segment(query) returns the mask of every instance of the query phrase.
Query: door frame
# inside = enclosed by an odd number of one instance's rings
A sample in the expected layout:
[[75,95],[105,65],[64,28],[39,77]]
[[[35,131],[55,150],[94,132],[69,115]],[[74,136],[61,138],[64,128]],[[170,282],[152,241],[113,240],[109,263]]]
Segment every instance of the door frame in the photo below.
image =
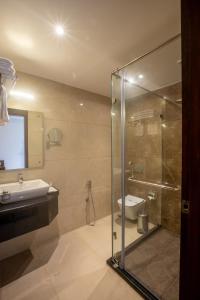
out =
[[182,210],[181,221],[181,253],[180,276],[180,300],[186,300],[199,299],[200,295],[199,289],[200,267],[200,81],[199,83],[200,74],[200,1],[196,0],[181,0],[181,7],[182,54],[182,142],[182,202],[186,201],[188,208],[188,213]]

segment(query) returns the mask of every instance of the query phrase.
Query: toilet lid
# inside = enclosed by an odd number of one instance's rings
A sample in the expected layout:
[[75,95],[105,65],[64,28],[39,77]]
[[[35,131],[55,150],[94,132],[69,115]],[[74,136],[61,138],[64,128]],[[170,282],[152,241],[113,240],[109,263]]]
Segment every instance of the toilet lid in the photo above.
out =
[[[125,198],[125,206],[134,206],[140,203],[144,202],[144,199],[134,196],[130,195],[127,195]],[[122,199],[120,199],[122,198],[118,199],[118,203],[121,204],[122,204]]]

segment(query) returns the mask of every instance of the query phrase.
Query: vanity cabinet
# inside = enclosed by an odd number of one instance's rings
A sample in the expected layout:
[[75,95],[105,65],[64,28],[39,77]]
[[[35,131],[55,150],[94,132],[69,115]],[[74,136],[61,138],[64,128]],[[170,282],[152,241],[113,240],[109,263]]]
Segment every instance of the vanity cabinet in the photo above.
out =
[[21,235],[27,233],[45,226],[49,225],[58,213],[58,197],[59,191],[49,193],[45,196],[37,198],[21,201],[14,203],[4,205],[0,205],[0,242],[2,242]]

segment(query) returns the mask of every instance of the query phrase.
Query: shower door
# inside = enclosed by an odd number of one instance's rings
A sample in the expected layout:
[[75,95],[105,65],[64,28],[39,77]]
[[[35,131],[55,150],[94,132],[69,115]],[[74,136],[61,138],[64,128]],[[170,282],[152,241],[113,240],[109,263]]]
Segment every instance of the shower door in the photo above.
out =
[[123,82],[119,76],[112,74],[112,110],[111,114],[112,118],[112,259],[119,263],[119,259],[118,255],[120,254],[122,245],[122,227],[121,218],[119,218],[117,222],[115,221],[118,217],[119,214],[118,209],[118,205],[117,201],[121,196],[121,182],[123,182],[122,178],[122,174],[121,163],[122,162],[121,155],[121,85]]
[[[112,184],[113,188],[112,201],[113,251],[112,258],[118,271],[148,299],[179,300],[180,229],[181,201],[181,154],[182,150],[181,139],[182,114],[181,101],[181,57],[180,36],[177,36],[152,52],[126,66],[112,75],[112,94],[113,98],[112,113]],[[128,199],[132,198],[132,204]]]

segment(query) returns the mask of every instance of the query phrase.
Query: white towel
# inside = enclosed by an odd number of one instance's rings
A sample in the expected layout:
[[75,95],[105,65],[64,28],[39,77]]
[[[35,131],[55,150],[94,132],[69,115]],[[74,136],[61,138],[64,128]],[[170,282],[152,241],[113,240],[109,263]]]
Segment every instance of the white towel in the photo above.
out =
[[0,125],[5,125],[9,120],[8,110],[7,105],[7,93],[6,89],[2,84],[0,87]]
[[6,58],[1,58],[0,56],[0,65],[9,67],[14,66],[13,62],[10,60]]

